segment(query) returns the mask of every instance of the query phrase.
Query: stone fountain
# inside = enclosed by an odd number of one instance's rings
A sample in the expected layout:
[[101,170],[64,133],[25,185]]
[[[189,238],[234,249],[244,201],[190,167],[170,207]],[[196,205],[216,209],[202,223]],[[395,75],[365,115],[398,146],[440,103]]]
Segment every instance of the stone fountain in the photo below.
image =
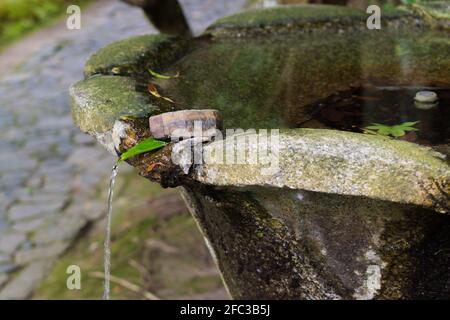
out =
[[[435,23],[426,7],[398,10],[382,16],[382,30],[367,30],[366,13],[343,7],[309,5],[251,11],[220,19],[198,38],[186,39],[160,35],[139,36],[114,43],[95,53],[85,65],[85,78],[71,87],[73,117],[81,130],[93,136],[112,153],[120,154],[151,134],[147,123],[150,116],[183,109],[218,109],[222,114],[225,128],[281,129],[276,138],[258,139],[258,133],[248,131],[211,142],[200,141],[203,154],[219,154],[226,145],[249,156],[264,146],[276,151],[276,170],[268,170],[268,162],[230,164],[214,160],[190,166],[180,166],[172,161],[173,154],[192,149],[185,141],[171,144],[156,152],[136,156],[128,161],[141,175],[166,187],[179,187],[217,263],[231,296],[236,299],[450,299],[450,234],[449,187],[450,180],[448,131],[422,141],[420,136],[408,141],[343,129],[317,115],[317,101],[330,101],[341,93],[369,86],[388,88],[407,88],[448,89],[450,81],[450,42],[445,20],[440,14]],[[441,105],[437,111],[414,111],[413,115],[426,124],[427,115],[439,113],[436,121],[448,114],[449,105]],[[150,95],[146,89],[149,82],[154,83],[161,95],[170,98],[173,102]],[[181,74],[177,79],[152,78],[149,69],[162,74]],[[334,112],[333,119],[341,119],[341,113]],[[404,121],[409,112],[398,114]]]

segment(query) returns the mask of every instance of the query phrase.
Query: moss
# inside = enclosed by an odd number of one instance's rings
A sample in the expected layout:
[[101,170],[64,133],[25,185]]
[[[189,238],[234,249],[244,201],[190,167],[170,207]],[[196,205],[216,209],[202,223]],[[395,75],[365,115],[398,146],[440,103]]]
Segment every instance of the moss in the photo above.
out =
[[142,93],[136,91],[136,82],[130,78],[114,76],[99,76],[78,82],[71,87],[70,91],[72,102],[72,113],[75,121],[82,131],[92,133],[101,133],[112,129],[114,122],[122,116],[126,115],[138,117],[148,116],[157,112],[161,109],[153,102],[149,94]]
[[422,19],[428,23],[433,27],[445,29],[450,31],[450,11],[448,8],[448,1],[433,1],[428,2],[422,1],[423,2],[410,4],[408,7],[411,10],[415,12],[422,17]]
[[[303,110],[304,106],[363,82],[380,83],[384,85],[443,85],[449,81],[447,70],[450,62],[447,52],[449,48],[446,34],[419,31],[415,29],[400,33],[395,27],[388,28],[382,33],[367,31],[365,27],[362,31],[351,30],[338,35],[335,30],[323,30],[310,34],[300,34],[293,32],[286,34],[268,33],[264,37],[240,38],[216,38],[211,41],[201,38],[191,41],[189,52],[182,42],[163,36],[142,36],[114,43],[95,54],[87,64],[88,72],[120,73],[130,66],[137,68],[132,75],[138,78],[137,83],[146,83],[137,74],[145,74],[149,64],[158,72],[181,73],[181,78],[168,80],[158,79],[153,80],[161,89],[161,93],[177,102],[177,108],[215,108],[222,111],[226,127],[258,128],[295,127],[311,118],[312,110]],[[84,131],[103,132],[110,129],[114,120],[130,111],[118,105],[117,101],[124,106],[133,106],[130,114],[151,114],[157,111],[155,107],[162,111],[173,108],[160,99],[154,99],[148,95],[134,92],[125,97],[124,87],[133,90],[132,80],[112,80],[108,79],[103,85],[103,80],[92,80],[93,91],[84,83],[79,84],[72,90],[74,99],[74,117]],[[271,21],[290,25],[291,21],[307,21],[334,15],[338,21],[361,16],[360,12],[345,7],[323,6],[307,6],[305,7],[281,8],[243,13],[220,20],[214,26],[223,25],[238,26],[246,24],[255,28]],[[184,57],[174,62],[184,52]],[[113,81],[115,87],[107,88]],[[409,69],[405,72],[405,60]],[[109,98],[114,103],[105,103]],[[233,34],[241,34],[236,29]]]
[[138,36],[115,42],[99,50],[90,57],[85,66],[84,73],[86,77],[96,74],[118,74],[122,75],[133,74],[147,68],[159,68],[164,65],[173,61],[184,51],[186,44],[184,41],[162,34],[157,35],[148,35]]
[[[210,163],[205,165],[194,174],[196,180],[202,183],[220,186],[272,186],[345,195],[354,195],[395,202],[415,204],[442,212],[448,211],[448,199],[445,191],[450,182],[450,170],[441,155],[429,149],[412,143],[368,135],[342,131],[318,129],[292,129],[280,131],[280,152],[275,154],[277,162],[272,163],[279,171],[264,176],[263,169],[269,166],[262,163],[256,164],[249,163],[231,166],[227,163]],[[248,153],[258,148],[254,145],[250,145],[243,138],[236,144],[236,149]],[[212,143],[206,147],[206,154],[210,151],[221,152],[224,145],[221,141]]]
[[202,208],[195,211],[194,216],[205,233],[216,253],[223,276],[234,299],[324,299],[329,298],[331,289],[311,268],[309,258],[302,254],[293,232],[285,223],[281,221],[273,228],[273,219],[268,210],[255,200],[251,193],[243,190],[234,190],[230,189],[218,191],[211,187],[205,186],[188,188],[188,197],[195,208]]
[[335,18],[363,18],[367,16],[362,11],[355,9],[342,6],[326,5],[328,6],[318,5],[310,5],[306,6],[298,5],[300,6],[281,7],[277,7],[266,9],[259,9],[251,10],[222,18],[216,21],[209,29],[228,27],[246,27],[244,28],[260,27],[265,25],[294,24],[298,22],[313,21],[326,21]]
[[305,129],[281,130],[285,134],[296,138],[307,137],[319,141],[325,138],[329,134],[334,136],[337,140],[350,141],[350,139],[354,139],[358,141],[356,144],[364,145],[369,144],[373,144],[374,149],[386,150],[399,158],[409,159],[414,162],[431,168],[438,171],[443,169],[443,156],[427,147],[419,146],[413,143],[375,135],[353,133],[353,132],[323,130],[317,129]]
[[[251,35],[257,33],[297,32],[305,29],[309,32],[313,31],[314,29],[336,31],[346,28],[353,28],[366,29],[366,24],[367,14],[360,10],[353,8],[343,6],[329,5],[297,5],[293,6],[284,6],[265,9],[260,9],[250,10],[240,13],[222,18],[215,22],[206,32],[215,36],[240,35],[247,34]],[[413,16],[408,12],[404,10],[393,10],[383,16],[385,25],[389,24],[391,20],[395,20],[404,19],[404,22],[411,23],[413,19],[407,20]]]
[[[155,80],[166,95],[174,99],[184,108],[214,108],[222,111],[226,128],[259,128],[296,127],[311,117],[315,110],[305,110],[305,106],[341,91],[349,90],[351,86],[370,83],[386,85],[411,85],[422,86],[445,85],[449,80],[448,68],[450,64],[450,57],[446,54],[450,48],[445,34],[432,32],[414,31],[406,33],[386,29],[383,33],[371,32],[349,32],[342,34],[324,31],[308,35],[295,34],[285,35],[268,35],[264,37],[220,39],[207,43],[198,43],[197,48],[166,70],[167,73],[181,72],[182,78],[174,80]],[[405,71],[405,61],[409,63]]]
[[[263,37],[243,38],[216,38],[212,40],[198,39],[193,41],[193,50],[164,71],[168,73],[180,72],[181,78],[167,80],[155,79],[163,94],[175,100],[183,108],[214,108],[222,111],[226,128],[296,128],[318,111],[305,108],[309,104],[355,85],[359,86],[363,83],[390,85],[428,86],[443,85],[449,82],[448,65],[450,67],[449,44],[445,33],[426,30],[411,30],[404,32],[395,28],[387,28],[383,33],[355,30],[338,34],[334,31],[326,30],[309,34],[268,34]],[[131,80],[120,77],[102,77],[89,80],[96,83],[75,88],[75,118],[82,128],[90,127],[91,131],[109,130],[114,120],[124,114],[146,115],[167,110],[154,107],[158,104],[147,95],[138,93]],[[407,143],[401,144],[385,140],[336,132],[334,136],[352,143],[359,141],[384,152],[389,158],[389,165],[404,173],[397,162],[412,158],[410,167],[421,165],[438,181],[442,182],[442,161],[434,158],[432,153]],[[277,15],[293,17],[298,16],[300,22],[309,13],[314,19],[323,15],[329,10],[337,10],[337,16],[348,12],[346,8],[312,6],[290,9],[277,9],[264,11],[260,22],[243,13],[243,20],[253,23],[263,23],[264,19],[277,21]],[[333,166],[339,165],[345,171],[346,162],[330,156],[319,158],[312,154],[313,160],[301,159],[312,163],[311,178],[310,183],[320,190],[317,173],[332,173]],[[393,198],[431,206],[433,201],[423,199],[424,193],[418,198],[404,200],[400,193],[407,191],[415,173],[409,171],[410,180],[399,177],[392,179],[389,188],[398,189]],[[379,177],[370,188],[361,184],[366,196],[386,197],[384,172]],[[354,169],[356,182],[365,181],[365,176],[378,168],[376,163],[364,163],[365,170]],[[317,142],[330,136],[321,131],[314,133],[292,131],[292,135],[298,138],[310,138]],[[247,179],[248,171],[238,177],[237,172],[226,172],[233,184]],[[126,88],[109,86],[102,83],[126,83]],[[292,169],[299,165],[286,159],[288,167]],[[345,192],[356,192],[345,181]],[[297,177],[293,171],[290,183],[295,185]],[[428,184],[428,177],[422,177],[421,182]],[[331,179],[328,191],[333,190]],[[130,111],[123,106],[137,108]],[[419,195],[419,186],[415,185],[416,190]],[[318,134],[316,141],[312,134]],[[235,20],[232,25],[240,25]],[[321,170],[322,165],[329,170]],[[387,159],[379,158],[382,163]],[[106,125],[100,126],[103,121]]]

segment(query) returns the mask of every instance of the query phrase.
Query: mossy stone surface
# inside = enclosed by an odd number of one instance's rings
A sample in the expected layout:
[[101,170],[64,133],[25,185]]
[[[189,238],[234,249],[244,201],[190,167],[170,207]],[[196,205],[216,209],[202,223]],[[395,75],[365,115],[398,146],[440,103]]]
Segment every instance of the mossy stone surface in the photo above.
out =
[[[412,204],[444,212],[449,211],[448,192],[450,185],[450,169],[443,155],[412,143],[375,136],[334,130],[310,129],[291,129],[281,131],[277,139],[269,144],[269,149],[263,149],[266,144],[265,140],[258,140],[257,134],[251,133],[230,137],[223,141],[214,142],[204,148],[205,159],[209,159],[208,163],[197,167],[194,173],[194,179],[204,184],[226,187],[241,186],[268,186],[345,195],[361,196],[375,199]],[[246,161],[241,164],[232,163],[224,157],[225,151],[230,153],[230,146],[234,153],[242,152],[246,159],[250,159],[250,155],[257,154],[260,149],[268,155],[257,163]],[[247,143],[252,140],[256,143]]]
[[[297,33],[293,28],[288,35],[269,31],[264,36],[220,37],[192,39],[189,50],[181,59],[175,60],[162,72],[172,74],[179,72],[181,77],[174,79],[151,79],[160,89],[161,94],[174,100],[178,109],[200,109],[211,108],[220,110],[223,115],[225,128],[297,128],[313,115],[305,106],[340,91],[369,82],[383,85],[424,86],[446,85],[450,79],[447,71],[450,66],[450,44],[445,33],[418,28],[405,31],[391,26],[382,33],[366,30],[343,29],[339,31],[325,28],[311,34]],[[335,152],[334,146],[339,145],[339,139],[356,147],[347,151],[365,163],[364,170],[357,166],[348,167],[346,172],[349,177],[360,176],[361,180],[349,179],[343,182],[334,179],[333,171],[313,170],[310,177],[303,179],[309,184],[291,186],[315,191],[367,196],[386,200],[411,203],[431,207],[434,201],[425,200],[418,185],[431,177],[442,184],[442,176],[435,172],[426,172],[427,177],[414,180],[413,169],[408,179],[400,181],[403,173],[399,161],[405,165],[407,161],[398,155],[404,146],[395,142],[335,131],[330,152]],[[102,133],[112,129],[114,121],[125,115],[141,117],[170,110],[173,106],[164,106],[163,99],[157,99],[141,89],[137,90],[137,82],[131,77],[114,77],[110,76],[94,77],[72,87],[74,117],[82,130],[93,133]],[[219,21],[216,25],[248,26],[255,29],[268,24],[290,25],[295,21],[327,21],[331,16],[341,21],[349,18],[366,16],[358,11],[342,7],[326,6],[301,6],[242,13]],[[111,59],[111,65],[117,65],[128,59],[129,55],[120,55],[125,48],[136,47],[129,52],[158,52],[158,43],[168,41],[166,37],[151,37],[154,44],[147,48],[141,44],[150,38],[141,37],[110,45],[92,59]],[[397,190],[383,190],[382,182],[389,174],[368,185],[364,179],[364,175],[370,175],[379,168],[370,166],[378,161],[385,165],[388,161],[387,169],[401,172],[399,180],[392,178],[392,188]],[[377,150],[389,150],[385,158],[378,158],[369,164],[363,160],[368,155],[357,148],[358,143],[364,144],[369,139],[370,151],[377,155]],[[409,159],[409,168],[424,166],[424,170],[435,165],[433,156],[417,157]],[[312,152],[310,161],[304,154],[297,164],[292,162],[287,166],[293,170],[307,161],[313,162],[311,167],[319,167],[319,160]],[[313,136],[310,131],[294,131],[292,136],[284,136],[295,146],[295,140]],[[319,184],[318,172],[329,174],[329,183]],[[315,131],[322,142],[330,138],[329,132]],[[414,148],[422,149],[412,144],[405,144],[409,147],[408,156],[414,154]],[[415,192],[405,193],[409,183],[415,184]],[[229,184],[245,180],[245,173]],[[399,148],[395,152],[389,148],[392,143]],[[332,161],[322,165],[332,168]],[[440,168],[449,168],[439,162]],[[297,158],[288,156],[285,161]],[[448,178],[448,171],[443,174],[444,178]],[[137,66],[145,69],[145,63]],[[297,178],[293,172],[293,184]],[[354,187],[360,182],[361,188]],[[164,49],[160,54],[165,57]]]
[[443,29],[450,30],[450,12],[449,1],[419,1],[416,3],[411,4],[407,7],[411,10],[415,12],[419,15],[429,24],[434,27]]
[[152,104],[148,94],[136,91],[136,83],[132,78],[115,76],[98,76],[75,83],[70,90],[72,102],[72,113],[75,121],[82,131],[94,134],[103,133],[112,129],[115,121],[122,115],[141,117],[150,115],[158,111],[160,108]]
[[444,249],[450,238],[450,217],[412,206],[359,197],[262,186],[219,188],[207,185],[187,186],[185,196],[193,214],[213,248],[226,283],[232,296],[238,299],[446,299],[450,297],[448,268],[450,257]]
[[[314,29],[322,29],[337,30],[341,27],[366,28],[366,24],[367,14],[360,10],[353,8],[343,6],[331,5],[313,5],[296,5],[250,10],[222,18],[218,20],[208,28],[207,33],[217,36],[228,35],[240,35],[243,33],[257,33],[263,31],[264,33],[289,32],[293,32],[300,31],[304,29],[310,32]],[[393,20],[414,17],[411,13],[405,10],[394,10],[388,13],[384,13],[384,19],[383,23]]]
[[351,30],[341,33],[321,31],[311,34],[292,34],[270,35],[254,37],[218,38],[213,41],[199,43],[196,48],[165,71],[170,74],[179,72],[183,77],[173,81],[155,80],[167,96],[171,97],[186,109],[196,109],[209,108],[219,109],[223,114],[225,127],[257,128],[290,127],[297,127],[306,120],[311,118],[310,110],[304,109],[307,105],[341,91],[367,84],[375,84],[397,86],[443,86],[450,81],[450,76],[447,71],[450,67],[450,45],[446,34],[415,29],[408,32],[387,29],[381,33],[368,31],[364,32]]
[[363,12],[356,9],[343,6],[327,5],[328,6],[318,5],[295,5],[288,8],[284,7],[276,7],[265,9],[261,9],[251,10],[222,18],[216,21],[210,28],[213,28],[227,25],[235,27],[241,26],[246,27],[259,27],[263,25],[285,24],[318,19],[327,20],[334,18],[345,18],[358,17],[360,18],[365,16]]
[[[293,28],[286,34],[280,34],[270,29],[264,36],[250,37],[246,36],[231,38],[218,36],[211,40],[193,39],[188,43],[162,35],[140,36],[113,43],[93,55],[86,65],[86,75],[116,73],[138,79],[143,84],[151,79],[146,69],[150,67],[158,72],[172,74],[180,72],[181,78],[172,80],[156,79],[150,80],[157,84],[163,95],[176,101],[177,108],[186,109],[216,108],[222,111],[226,127],[296,127],[311,115],[301,107],[354,85],[359,85],[370,77],[384,84],[399,85],[431,85],[448,83],[448,69],[450,59],[446,52],[450,50],[447,35],[412,29],[410,35],[387,28],[381,36],[378,32],[356,30],[345,28],[338,32],[332,28],[320,29],[314,34],[300,34]],[[295,21],[317,21],[328,26],[347,19],[362,19],[367,15],[357,10],[339,6],[312,6],[277,8],[254,12],[246,12],[219,20],[211,29],[221,26],[247,26],[251,29],[258,29],[265,25],[289,26]],[[241,31],[237,28],[229,31],[238,36]],[[409,61],[406,73],[403,61]],[[306,29],[315,29],[316,25],[308,25]],[[153,100],[153,104],[164,103]],[[78,112],[74,107],[74,115]]]
[[140,71],[146,67],[160,67],[178,55],[184,46],[183,41],[176,41],[176,38],[162,34],[156,35],[146,35],[138,36],[115,42],[101,49],[92,55],[87,62],[84,69],[84,73],[86,78],[95,74],[119,74],[123,75],[130,74]]

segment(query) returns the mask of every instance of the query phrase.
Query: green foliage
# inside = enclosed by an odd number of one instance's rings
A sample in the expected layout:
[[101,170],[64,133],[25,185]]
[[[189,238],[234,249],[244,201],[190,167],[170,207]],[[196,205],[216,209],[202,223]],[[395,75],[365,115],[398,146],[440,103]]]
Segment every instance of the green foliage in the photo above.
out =
[[163,147],[168,144],[166,142],[157,140],[152,138],[151,138],[144,140],[138,144],[128,150],[121,155],[119,161],[124,161],[130,158],[140,154],[152,151],[159,149]]
[[19,38],[25,34],[35,29],[40,26],[50,23],[57,17],[66,14],[67,7],[72,4],[81,5],[86,3],[90,0],[0,0],[0,48]]
[[394,4],[390,3],[384,3],[382,7],[382,10],[386,12],[393,12],[396,8],[396,6]]
[[380,135],[385,136],[391,136],[396,138],[404,136],[408,131],[418,131],[418,129],[413,127],[420,121],[416,121],[412,122],[405,122],[401,124],[392,126],[385,125],[377,123],[373,123],[369,126],[364,128],[364,133]]

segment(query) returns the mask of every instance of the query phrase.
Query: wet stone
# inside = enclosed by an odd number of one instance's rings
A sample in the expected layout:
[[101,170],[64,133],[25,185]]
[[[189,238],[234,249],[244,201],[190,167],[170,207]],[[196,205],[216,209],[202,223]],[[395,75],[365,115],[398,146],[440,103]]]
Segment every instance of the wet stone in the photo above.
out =
[[81,188],[88,187],[92,187],[98,185],[103,179],[103,174],[102,176],[100,171],[100,175],[98,174],[88,172],[86,173],[81,175],[76,178],[76,182]]
[[69,181],[65,181],[57,182],[50,184],[45,184],[43,188],[42,189],[43,192],[59,194],[65,194],[69,192],[72,188],[70,179]]
[[56,143],[56,139],[52,137],[51,141],[47,142],[46,141],[42,141],[39,139],[31,140],[27,141],[24,147],[24,148],[29,154],[33,155],[37,155],[37,156],[49,154],[50,150],[54,147]]
[[60,201],[64,203],[66,199],[61,197],[61,195],[57,193],[52,193],[44,192],[40,189],[35,190],[33,188],[31,193],[30,194],[29,190],[24,190],[26,191],[20,193],[18,197],[19,200],[23,202],[38,203],[40,202],[45,203],[52,202],[56,202]]
[[2,214],[4,213],[0,214],[0,232],[4,232],[2,231],[7,229],[9,224],[8,223],[6,220],[7,219],[2,218],[1,215],[4,215]]
[[3,285],[7,283],[5,282],[7,282],[9,278],[8,276],[4,274],[0,274],[0,287],[1,289]]
[[73,151],[74,147],[69,143],[64,143],[56,145],[56,154],[61,157],[66,157]]
[[87,219],[92,220],[98,219],[105,215],[106,213],[106,208],[104,203],[100,202],[91,202],[86,205],[83,214]]
[[61,162],[61,159],[56,158],[52,158],[47,160],[46,160],[44,164],[37,170],[37,174],[43,177],[53,176],[57,175],[64,176],[70,176],[73,172],[74,170],[75,169],[68,164],[51,166],[52,165],[48,164],[55,160],[58,162]]
[[82,133],[79,133],[75,135],[73,139],[76,144],[81,145],[94,145],[95,143],[95,139],[92,137],[86,134]]
[[45,259],[55,257],[59,255],[65,251],[68,247],[68,243],[64,242],[54,242],[56,243],[51,243],[29,249],[24,249],[17,252],[15,256],[15,262],[20,265],[23,265],[39,259]]
[[41,260],[32,263],[19,272],[19,274],[13,279],[6,284],[0,292],[0,299],[26,299],[30,294],[33,289],[44,277],[47,273],[51,265],[51,261]]
[[12,229],[18,232],[26,233],[37,230],[40,227],[44,225],[47,219],[48,218],[36,218],[36,219],[21,221],[17,222],[12,225]]
[[24,242],[26,238],[24,234],[20,233],[4,233],[0,234],[0,253],[12,254],[17,247],[18,247]]
[[9,220],[14,221],[33,217],[47,215],[59,210],[62,208],[63,204],[60,200],[56,202],[43,203],[23,204],[19,204],[12,206],[9,212]]
[[3,264],[11,261],[10,257],[8,256],[10,255],[2,254],[0,252],[0,264]]
[[28,176],[28,172],[16,172],[18,171],[11,173],[6,173],[2,175],[1,174],[0,183],[0,188],[15,188],[20,186],[24,184],[25,181]]
[[71,219],[68,222],[67,219],[62,218],[55,229],[55,225],[51,225],[45,228],[40,229],[33,235],[31,239],[34,243],[38,245],[50,243],[57,241],[69,240],[75,236],[85,224],[83,217],[77,217],[77,219]]
[[[0,194],[2,194],[3,198],[3,202],[0,202],[0,209],[2,209],[2,211],[0,211],[0,216],[2,216],[6,217],[6,210],[13,202],[17,200],[17,195],[18,189],[9,189],[2,190],[0,190]],[[20,191],[22,188],[19,189]]]
[[60,183],[64,182],[69,184],[72,177],[73,176],[71,172],[67,172],[59,170],[60,171],[51,171],[46,174],[45,175],[45,184],[50,185],[48,184]]
[[36,160],[32,159],[31,159],[25,154],[18,154],[14,155],[14,161],[11,161],[12,159],[10,154],[0,154],[0,172],[10,172],[18,170],[27,170],[32,169],[36,166],[37,162]]
[[47,129],[51,128],[52,130],[63,129],[74,126],[73,121],[71,116],[69,115],[70,116],[58,117],[46,117],[39,120],[35,127],[37,129]]
[[[71,154],[67,160],[68,163],[78,166],[83,168],[91,166],[93,164],[99,159],[103,158],[107,152],[102,149],[98,147],[82,147],[77,149]],[[86,160],[89,159],[89,161]]]
[[42,176],[36,175],[35,175],[29,179],[26,183],[26,186],[33,189],[33,188],[37,188],[41,186],[43,181]]
[[16,265],[12,263],[1,264],[0,262],[0,274],[8,273],[12,272],[17,269],[17,265]]
[[8,199],[4,193],[0,193],[0,215],[1,217],[1,212],[4,211],[11,202],[11,200],[9,198]]
[[47,208],[40,207],[36,207],[32,205],[14,205],[10,210],[9,215],[9,219],[13,221],[31,217],[39,215],[41,215],[47,212]]

